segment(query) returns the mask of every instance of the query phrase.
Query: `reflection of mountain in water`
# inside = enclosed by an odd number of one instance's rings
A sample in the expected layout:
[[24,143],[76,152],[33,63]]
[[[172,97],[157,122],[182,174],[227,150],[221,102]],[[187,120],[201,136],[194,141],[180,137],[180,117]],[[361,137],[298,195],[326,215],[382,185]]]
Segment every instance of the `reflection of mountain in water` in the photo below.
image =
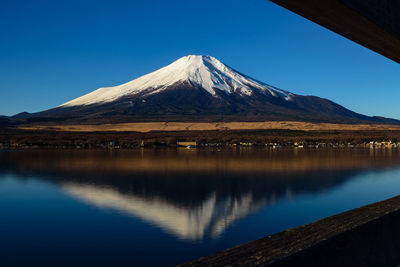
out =
[[86,152],[0,152],[0,172],[13,172],[22,178],[33,176],[41,178],[60,185],[65,192],[87,203],[103,208],[107,208],[140,218],[182,238],[189,239],[201,239],[207,236],[215,237],[222,233],[234,222],[261,208],[303,193],[317,193],[334,187],[350,179],[360,172],[400,164],[400,151],[394,150],[390,153],[383,151],[356,150],[342,151],[289,151],[273,152],[265,150],[262,151],[231,151],[227,152],[203,151],[192,152],[166,151],[133,151],[128,153]]
[[149,198],[121,193],[116,190],[109,188],[103,188],[98,186],[66,183],[62,188],[69,194],[88,203],[104,208],[110,208],[131,215],[135,216],[152,223],[172,233],[181,238],[188,239],[200,239],[209,234],[214,237],[223,232],[230,224],[246,215],[264,204],[263,202],[255,203],[250,193],[240,199],[232,199],[229,197],[222,201],[217,201],[215,193],[210,195],[204,202],[197,206],[190,209],[174,205],[158,197]]

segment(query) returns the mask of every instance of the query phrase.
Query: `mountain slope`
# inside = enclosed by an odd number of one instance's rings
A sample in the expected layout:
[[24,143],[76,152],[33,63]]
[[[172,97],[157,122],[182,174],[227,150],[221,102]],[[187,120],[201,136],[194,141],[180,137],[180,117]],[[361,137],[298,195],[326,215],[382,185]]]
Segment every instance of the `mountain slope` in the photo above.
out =
[[365,122],[389,122],[394,123],[398,121],[382,118],[365,116],[351,111],[331,101],[313,96],[301,96],[271,86],[251,78],[225,65],[213,57],[189,55],[181,58],[165,67],[124,84],[114,87],[100,88],[88,94],[70,101],[50,110],[33,114],[24,114],[18,117],[32,121],[85,122],[102,123],[142,121],[255,121],[278,120],[316,121],[354,123]]
[[186,82],[192,85],[198,85],[208,92],[211,96],[216,96],[217,90],[227,93],[225,94],[238,93],[244,95],[251,95],[254,90],[258,90],[268,95],[279,96],[289,99],[291,94],[290,93],[259,82],[249,77],[245,76],[225,65],[215,58],[208,56],[200,56],[190,55],[181,58],[169,65],[156,71],[119,86],[104,88],[100,88],[88,94],[68,102],[59,107],[69,107],[74,106],[107,103],[118,100],[122,97],[136,95],[147,96],[165,91],[170,87],[178,83]]

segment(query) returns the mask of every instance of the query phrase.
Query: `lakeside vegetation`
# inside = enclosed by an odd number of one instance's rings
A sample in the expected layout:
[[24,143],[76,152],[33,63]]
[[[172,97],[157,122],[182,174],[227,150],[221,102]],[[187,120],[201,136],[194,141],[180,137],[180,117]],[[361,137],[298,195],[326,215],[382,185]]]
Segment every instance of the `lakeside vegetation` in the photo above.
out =
[[260,130],[219,130],[197,131],[153,131],[145,133],[139,132],[77,132],[42,130],[1,129],[0,134],[0,149],[38,149],[42,148],[51,149],[130,149],[142,147],[176,147],[183,141],[195,142],[196,147],[265,147],[278,148],[283,147],[316,148],[330,147],[334,148],[349,147],[400,148],[400,130],[315,130],[311,131],[280,129]]

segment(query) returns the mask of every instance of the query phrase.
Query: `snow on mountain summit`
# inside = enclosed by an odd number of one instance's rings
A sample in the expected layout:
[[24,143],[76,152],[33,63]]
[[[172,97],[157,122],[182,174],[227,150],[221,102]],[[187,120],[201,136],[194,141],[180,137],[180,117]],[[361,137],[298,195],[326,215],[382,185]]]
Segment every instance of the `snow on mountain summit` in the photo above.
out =
[[216,90],[220,90],[228,94],[235,93],[251,96],[255,89],[264,94],[283,98],[289,101],[291,93],[268,85],[246,76],[227,66],[214,57],[197,55],[188,55],[179,59],[167,66],[119,86],[100,88],[90,93],[63,104],[59,107],[67,107],[83,105],[99,104],[111,102],[125,96],[134,95],[141,93],[146,95],[155,94],[167,89],[170,86],[177,83],[188,82],[197,84],[213,96],[217,97]]

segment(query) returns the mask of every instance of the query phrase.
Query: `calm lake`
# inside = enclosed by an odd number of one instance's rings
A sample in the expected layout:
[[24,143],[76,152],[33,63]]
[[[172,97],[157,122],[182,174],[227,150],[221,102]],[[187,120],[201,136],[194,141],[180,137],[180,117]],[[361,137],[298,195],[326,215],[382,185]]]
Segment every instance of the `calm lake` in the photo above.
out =
[[296,149],[281,150],[263,149],[238,149],[229,150],[171,149],[164,150],[96,151],[0,151],[0,266],[142,266],[155,265],[168,266],[180,263],[335,214],[400,194],[400,149],[322,149],[318,150]]

